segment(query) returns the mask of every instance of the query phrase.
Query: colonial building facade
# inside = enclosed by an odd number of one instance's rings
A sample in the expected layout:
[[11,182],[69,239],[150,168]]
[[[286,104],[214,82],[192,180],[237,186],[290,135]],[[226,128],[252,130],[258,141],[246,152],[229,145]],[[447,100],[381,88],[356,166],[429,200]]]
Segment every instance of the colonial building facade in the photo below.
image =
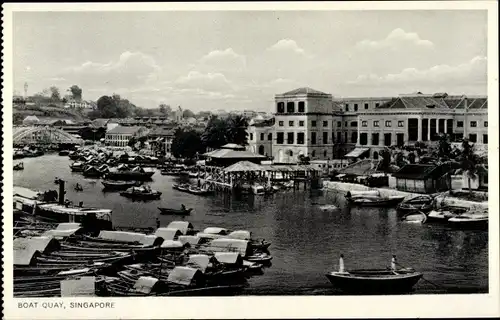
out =
[[272,155],[275,162],[284,163],[297,162],[299,156],[304,155],[313,160],[327,160],[353,156],[378,158],[383,147],[413,144],[418,141],[431,144],[436,142],[441,133],[449,134],[454,142],[465,137],[477,145],[477,149],[486,149],[488,142],[488,124],[487,97],[469,96],[451,96],[445,93],[400,95],[399,97],[375,97],[334,99],[331,95],[308,88],[300,88],[289,92],[275,95],[274,124],[269,123],[253,124],[248,128],[249,138],[249,149],[256,153]]

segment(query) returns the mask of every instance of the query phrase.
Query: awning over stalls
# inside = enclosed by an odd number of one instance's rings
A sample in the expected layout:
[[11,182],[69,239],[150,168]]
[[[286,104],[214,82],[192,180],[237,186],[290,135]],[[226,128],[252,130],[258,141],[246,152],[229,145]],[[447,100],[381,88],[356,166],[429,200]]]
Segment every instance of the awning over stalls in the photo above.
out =
[[357,158],[364,154],[364,153],[369,151],[369,148],[356,148],[344,156],[347,158]]

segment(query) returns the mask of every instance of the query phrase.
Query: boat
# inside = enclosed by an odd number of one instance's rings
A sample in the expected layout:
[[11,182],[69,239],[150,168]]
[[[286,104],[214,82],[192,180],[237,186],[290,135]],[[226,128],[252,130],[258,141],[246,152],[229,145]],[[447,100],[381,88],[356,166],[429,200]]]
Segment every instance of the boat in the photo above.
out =
[[427,213],[433,209],[433,205],[434,197],[427,195],[419,196],[403,201],[397,207],[397,212],[406,215],[415,212],[420,212]]
[[59,156],[68,156],[70,152],[69,150],[62,150],[58,152]]
[[120,195],[126,197],[134,199],[147,200],[156,200],[160,198],[162,193],[162,192],[155,190],[153,190],[148,187],[132,187],[126,190],[127,191],[120,192]]
[[394,256],[390,269],[370,269],[344,270],[343,257],[341,255],[338,271],[330,272],[325,275],[333,285],[342,291],[347,293],[362,294],[377,294],[400,293],[410,292],[417,282],[422,278],[423,274],[410,268],[397,268]]
[[83,187],[78,183],[74,186],[74,190],[77,191],[83,191]]
[[427,219],[427,215],[425,213],[418,211],[412,211],[404,216],[402,219],[402,221],[410,223],[426,223]]
[[449,206],[434,210],[433,210],[427,214],[427,222],[441,223],[445,223],[451,218],[453,218],[461,215],[469,211],[469,208],[456,206]]
[[188,192],[197,195],[208,195],[213,193],[213,191],[205,188],[202,188],[194,186],[189,186],[188,188]]
[[81,162],[75,162],[71,164],[70,163],[70,168],[72,172],[82,172],[84,168],[84,164]]
[[454,228],[465,229],[473,229],[488,230],[488,214],[486,213],[469,212],[453,217],[448,220],[448,224]]
[[153,171],[147,171],[143,172],[135,171],[112,171],[104,175],[104,178],[108,180],[123,180],[128,181],[132,180],[139,181],[144,181],[151,180],[151,179],[155,172]]
[[260,252],[262,253],[256,253],[252,255],[248,256],[244,258],[246,261],[263,264],[269,264],[273,258],[272,256],[266,253]]
[[132,187],[137,186],[139,186],[143,183],[139,181],[120,181],[106,180],[101,182],[104,187],[105,190],[126,190]]
[[176,209],[170,208],[158,207],[159,211],[160,209],[161,214],[168,215],[189,215],[193,209],[192,208],[186,209]]
[[189,186],[190,188],[189,184],[173,184],[172,187],[175,190],[186,192],[189,192]]
[[199,173],[197,172],[189,172],[188,175],[190,178],[197,178],[199,177]]
[[97,178],[101,177],[103,173],[97,168],[93,166],[92,166],[85,168],[83,171],[83,176],[86,177],[93,178]]
[[354,205],[366,207],[393,207],[400,203],[406,197],[402,196],[396,196],[384,197],[378,196],[372,197],[374,196],[367,196],[353,197],[345,196],[349,204]]
[[160,171],[160,173],[161,175],[176,176],[180,175],[180,171],[178,170],[170,170],[164,169]]
[[19,171],[20,170],[24,170],[24,166],[23,162],[19,162],[21,163],[18,163],[13,166],[13,170]]

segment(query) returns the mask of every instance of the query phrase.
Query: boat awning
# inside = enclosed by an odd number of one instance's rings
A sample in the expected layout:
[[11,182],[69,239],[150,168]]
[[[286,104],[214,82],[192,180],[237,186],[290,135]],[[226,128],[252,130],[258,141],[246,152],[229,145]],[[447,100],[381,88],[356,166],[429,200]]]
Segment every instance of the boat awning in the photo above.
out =
[[153,277],[141,276],[136,282],[134,285],[134,289],[138,292],[145,293],[147,294],[150,293],[155,285],[159,280],[158,279]]
[[248,241],[244,240],[234,239],[221,238],[212,240],[209,246],[208,250],[215,252],[239,252],[242,256],[246,256],[247,251],[248,247]]
[[182,233],[180,230],[179,230],[175,228],[158,228],[155,233],[155,236],[163,238],[165,240],[173,240],[177,237],[183,234]]
[[181,231],[184,235],[187,233],[188,229],[192,229],[193,227],[194,226],[190,223],[186,221],[173,221],[166,227],[168,228],[177,229]]
[[349,153],[345,155],[345,157],[350,158],[357,158],[361,156],[364,153],[370,150],[368,149],[370,148],[356,148],[350,152]]
[[62,238],[71,236],[75,234],[79,231],[81,230],[81,228],[77,228],[75,229],[70,229],[56,230],[58,229],[52,230],[48,230],[43,233],[43,236],[58,238]]
[[208,227],[203,230],[203,233],[208,234],[214,234],[223,235],[227,234],[228,229],[217,227]]
[[211,257],[207,255],[203,254],[193,254],[195,255],[190,255],[187,264],[204,272],[210,263]]
[[249,231],[245,230],[238,230],[231,232],[228,236],[228,238],[235,239],[246,240],[250,240],[251,238],[251,234]]
[[226,264],[242,264],[242,259],[241,255],[237,252],[215,252],[214,254],[215,258],[219,263]]
[[178,239],[178,241],[182,243],[183,245],[188,244],[192,246],[198,244],[200,240],[200,238],[196,236],[179,236]]
[[34,256],[37,252],[42,253],[46,251],[51,250],[50,251],[59,249],[59,242],[55,239],[51,237],[41,236],[40,237],[22,238],[18,238],[14,239],[13,245],[14,253],[14,265],[30,265],[32,260]]
[[170,240],[166,240],[161,244],[161,248],[168,249],[179,249],[184,248],[184,244],[183,243],[179,241]]
[[179,266],[173,269],[170,273],[168,277],[167,281],[173,283],[187,286],[191,285],[193,280],[198,276],[198,278],[202,274],[200,270],[192,268]]

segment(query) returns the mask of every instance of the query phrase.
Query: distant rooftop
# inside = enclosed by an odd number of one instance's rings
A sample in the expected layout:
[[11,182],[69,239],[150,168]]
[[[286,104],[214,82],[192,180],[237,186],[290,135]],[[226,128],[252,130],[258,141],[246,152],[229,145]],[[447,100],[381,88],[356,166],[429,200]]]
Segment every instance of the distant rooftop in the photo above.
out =
[[107,132],[107,134],[134,134],[144,127],[138,126],[116,126],[116,127]]
[[282,96],[299,95],[317,95],[330,96],[331,98],[331,94],[329,94],[307,87],[300,87],[302,88],[298,88],[291,91],[286,92],[282,94],[278,94],[278,96]]

